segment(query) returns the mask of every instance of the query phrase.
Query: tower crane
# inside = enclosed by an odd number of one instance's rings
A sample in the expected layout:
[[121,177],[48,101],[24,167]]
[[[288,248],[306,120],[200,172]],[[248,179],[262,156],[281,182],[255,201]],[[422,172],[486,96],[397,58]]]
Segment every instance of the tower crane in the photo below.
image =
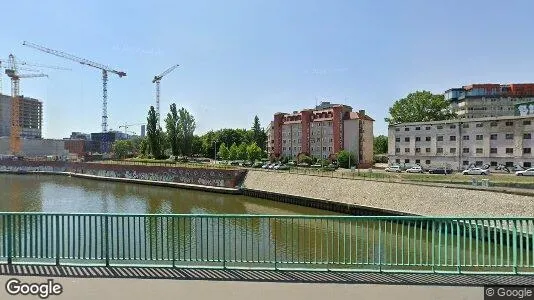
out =
[[[6,63],[9,61],[2,59],[0,59],[0,94],[3,94],[3,80],[2,76],[4,72],[3,70],[7,68],[1,63]],[[33,72],[38,72],[40,71],[36,69],[26,68],[20,68],[19,66],[18,70],[28,71]]]
[[160,82],[163,77],[167,75],[180,65],[177,64],[169,68],[159,75],[155,76],[153,80],[152,79],[152,83],[156,83],[156,116],[158,121],[158,125],[160,125]]
[[20,115],[20,99],[19,95],[20,91],[20,79],[25,78],[48,77],[48,75],[40,73],[32,74],[18,74],[17,67],[14,55],[10,53],[8,67],[5,71],[6,75],[11,78],[11,92],[12,96],[11,113],[11,122],[10,145],[10,149],[13,155],[20,155],[21,145],[20,136],[21,132]]
[[108,73],[112,73],[117,75],[121,78],[127,75],[125,72],[112,69],[108,66],[85,59],[69,54],[65,53],[61,51],[50,49],[30,42],[24,41],[23,45],[39,50],[46,53],[50,54],[73,61],[80,63],[80,64],[102,70],[103,92],[103,97],[102,120],[102,132],[107,132],[108,119],[107,112],[107,91]]
[[132,126],[146,125],[145,124],[147,123],[137,123],[133,124],[125,124],[118,127],[120,128],[124,128],[125,134],[128,134],[128,128]]

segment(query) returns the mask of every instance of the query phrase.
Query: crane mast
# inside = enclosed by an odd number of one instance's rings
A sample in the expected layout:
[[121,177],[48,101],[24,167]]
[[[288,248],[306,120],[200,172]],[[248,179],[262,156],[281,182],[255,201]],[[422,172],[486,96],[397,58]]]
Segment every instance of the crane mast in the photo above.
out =
[[156,83],[156,116],[158,121],[158,125],[160,125],[160,82],[162,78],[171,72],[180,65],[176,64],[169,68],[159,75],[155,76],[153,80],[152,79],[152,83]]

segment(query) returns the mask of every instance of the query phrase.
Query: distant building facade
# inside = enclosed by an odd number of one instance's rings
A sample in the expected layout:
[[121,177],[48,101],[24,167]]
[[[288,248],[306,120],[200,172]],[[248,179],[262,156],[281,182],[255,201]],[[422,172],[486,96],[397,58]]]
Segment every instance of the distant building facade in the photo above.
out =
[[528,83],[526,84],[473,84],[457,88],[450,89],[444,92],[445,100],[450,101],[450,109],[454,112],[462,119],[507,116],[517,115],[515,107],[518,104],[530,102],[534,101],[534,83]]
[[388,156],[390,164],[418,164],[424,166],[448,166],[452,168],[461,170],[473,165],[481,166],[487,164],[494,166],[501,164],[509,166],[518,165],[525,167],[531,167],[534,163],[534,156],[532,151],[534,147],[534,114],[525,116],[507,116],[483,118],[472,118],[430,122],[407,123],[389,126],[388,133]]
[[373,119],[365,114],[364,109],[354,113],[349,105],[333,104],[329,102],[323,102],[313,109],[306,109],[299,112],[287,113],[278,113],[274,115],[274,119],[271,123],[267,131],[268,138],[267,143],[269,156],[277,158],[286,157],[294,159],[301,153],[315,157],[325,159],[331,157],[343,149],[353,153],[361,167],[371,166],[373,161]]
[[[22,98],[20,105],[20,124],[22,128],[21,137],[26,138],[42,138],[42,102],[37,99],[21,96]],[[12,97],[10,96],[0,94],[0,136],[9,136],[11,133],[11,117]]]

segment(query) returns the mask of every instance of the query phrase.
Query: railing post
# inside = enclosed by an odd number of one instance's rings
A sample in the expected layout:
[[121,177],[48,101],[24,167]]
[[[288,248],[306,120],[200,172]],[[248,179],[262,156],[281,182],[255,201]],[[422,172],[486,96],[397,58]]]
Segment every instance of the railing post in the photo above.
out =
[[378,246],[378,250],[379,256],[378,254],[379,264],[379,272],[382,272],[382,268],[381,270],[382,264],[381,258],[382,254],[382,247],[381,249],[382,242],[381,238],[382,234],[381,235],[382,231],[381,220],[379,220],[379,229]]
[[222,232],[223,240],[223,249],[222,253],[223,259],[223,269],[226,269],[226,219],[223,215],[223,234]]
[[[109,216],[107,215],[105,215],[105,261],[106,267],[109,267],[109,227]],[[135,226],[135,223],[134,224]]]
[[[456,233],[457,241],[456,252],[457,250],[457,268],[458,274],[461,274],[461,266],[460,257],[461,259],[460,250],[460,237],[464,235],[465,234],[463,231],[461,235],[460,232],[460,224],[459,220],[456,220],[457,229]],[[487,246],[490,247],[490,245]],[[451,225],[452,227],[452,224]]]
[[277,269],[277,245],[276,240],[277,242],[276,235],[276,218],[274,221],[274,231],[273,235],[274,249],[274,267],[276,271]]
[[55,238],[56,244],[55,242],[56,252],[56,266],[59,266],[60,256],[60,231],[59,227],[60,221],[59,223],[60,216],[58,215],[56,215],[55,221],[55,232],[56,240]]
[[516,222],[515,220],[511,221],[513,222],[513,271],[516,275],[517,273],[517,232]]
[[12,237],[13,237],[12,220],[11,220],[13,216],[12,214],[8,214],[7,216],[6,214],[7,220],[7,262],[10,266],[12,263],[13,251],[12,246],[13,248],[13,244]]
[[435,222],[433,219],[432,224],[432,233],[431,231],[432,236],[432,240],[431,244],[432,248],[431,252],[432,258],[432,272],[435,273]]

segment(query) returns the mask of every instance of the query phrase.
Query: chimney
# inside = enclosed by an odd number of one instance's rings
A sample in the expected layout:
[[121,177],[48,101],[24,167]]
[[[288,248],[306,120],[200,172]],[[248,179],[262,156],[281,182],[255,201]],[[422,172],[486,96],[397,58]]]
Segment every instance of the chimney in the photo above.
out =
[[359,110],[359,112],[358,112],[360,116],[360,118],[364,117],[366,114],[365,115],[365,110]]

